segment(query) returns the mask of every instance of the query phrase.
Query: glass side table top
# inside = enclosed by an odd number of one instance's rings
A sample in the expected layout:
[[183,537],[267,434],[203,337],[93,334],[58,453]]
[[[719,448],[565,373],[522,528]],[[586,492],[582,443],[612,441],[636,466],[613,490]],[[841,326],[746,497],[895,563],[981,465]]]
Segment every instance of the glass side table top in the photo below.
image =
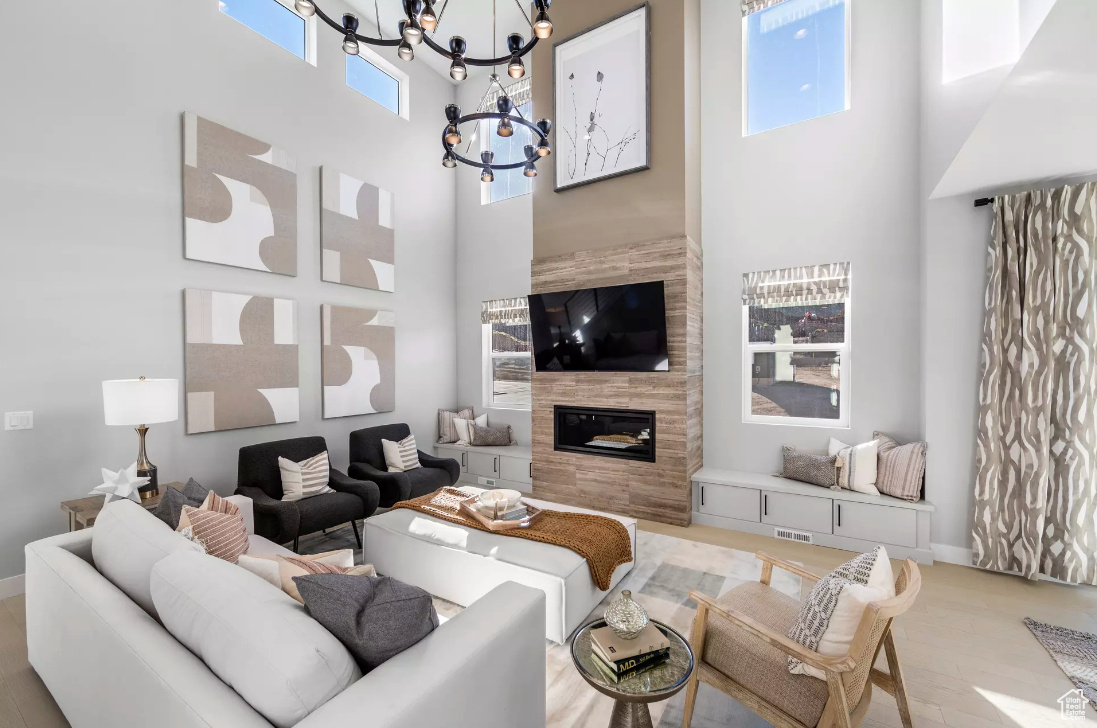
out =
[[606,625],[605,620],[599,619],[580,628],[575,637],[571,648],[573,660],[580,673],[587,682],[604,694],[626,702],[656,702],[670,698],[684,687],[694,667],[694,656],[686,640],[674,630],[661,622],[652,620],[668,637],[670,644],[670,660],[665,664],[616,683],[605,676],[595,665],[593,661],[590,631]]

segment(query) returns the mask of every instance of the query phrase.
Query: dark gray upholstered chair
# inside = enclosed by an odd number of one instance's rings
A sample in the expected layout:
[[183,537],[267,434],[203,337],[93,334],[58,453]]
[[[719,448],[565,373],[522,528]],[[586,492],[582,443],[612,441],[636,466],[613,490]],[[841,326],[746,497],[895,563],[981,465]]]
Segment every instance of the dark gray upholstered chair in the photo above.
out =
[[293,542],[293,551],[298,551],[298,537],[350,522],[360,549],[362,545],[356,521],[371,516],[378,507],[380,492],[376,483],[349,477],[331,468],[329,485],[335,492],[295,501],[284,502],[278,458],[283,457],[297,463],[328,450],[323,437],[304,437],[243,447],[239,450],[237,494],[252,498],[256,533],[277,543]]
[[349,441],[350,461],[348,472],[352,477],[375,482],[380,489],[380,507],[390,507],[398,502],[428,494],[442,487],[455,485],[460,476],[460,464],[454,459],[433,457],[419,449],[418,454],[422,467],[405,472],[388,472],[382,446],[382,440],[399,441],[411,435],[407,424],[389,424],[351,432]]

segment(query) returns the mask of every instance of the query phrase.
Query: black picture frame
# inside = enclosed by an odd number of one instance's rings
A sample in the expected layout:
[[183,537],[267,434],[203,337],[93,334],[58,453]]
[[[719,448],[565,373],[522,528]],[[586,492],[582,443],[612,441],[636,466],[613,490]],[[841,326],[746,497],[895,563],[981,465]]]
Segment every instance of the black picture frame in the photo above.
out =
[[[553,165],[554,191],[557,193],[651,169],[651,7],[648,1],[626,10],[582,31],[553,44],[553,119],[557,121],[553,131],[554,139],[554,160]],[[645,101],[645,139],[644,164],[594,178],[560,185],[559,158],[555,153],[559,147],[555,142],[561,118],[557,102],[558,83],[557,74],[559,52],[564,46],[586,35],[641,11],[644,10],[645,81],[644,85]]]

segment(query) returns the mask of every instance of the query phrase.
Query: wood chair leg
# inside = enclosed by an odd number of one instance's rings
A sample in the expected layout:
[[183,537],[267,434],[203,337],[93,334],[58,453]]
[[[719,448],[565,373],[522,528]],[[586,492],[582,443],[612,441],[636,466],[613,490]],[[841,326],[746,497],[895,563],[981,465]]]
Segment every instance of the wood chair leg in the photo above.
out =
[[853,728],[851,718],[850,707],[846,698],[845,686],[839,673],[826,673],[830,701],[829,705],[832,709],[832,725],[836,728]]
[[762,572],[759,580],[761,584],[769,586],[771,583],[772,578],[773,564],[769,562],[763,562]]
[[351,524],[357,544],[358,549],[360,550],[363,548],[359,530],[358,526],[356,521],[352,520]]
[[[699,604],[692,627],[690,639],[690,645],[695,657],[695,662],[699,663],[702,659],[708,608],[703,604]],[[699,665],[698,663],[689,679],[686,692],[683,713],[682,728],[690,728],[699,686]]]
[[890,627],[884,637],[884,647],[894,690],[894,695],[903,727],[908,728],[914,728],[903,676]]
[[299,536],[295,536],[293,543],[292,549],[294,553],[299,553]]

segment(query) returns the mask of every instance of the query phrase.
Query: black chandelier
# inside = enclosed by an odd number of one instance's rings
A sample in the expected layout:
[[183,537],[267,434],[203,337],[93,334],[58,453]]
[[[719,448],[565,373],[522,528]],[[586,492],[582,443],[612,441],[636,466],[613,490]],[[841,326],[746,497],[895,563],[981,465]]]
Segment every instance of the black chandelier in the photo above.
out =
[[[458,162],[481,169],[481,181],[490,183],[494,181],[494,171],[522,168],[524,176],[532,178],[537,176],[536,162],[551,154],[549,135],[553,124],[547,119],[542,119],[534,123],[524,118],[500,83],[497,75],[492,74],[490,83],[499,87],[502,94],[496,102],[497,112],[479,112],[462,116],[460,107],[453,103],[446,107],[447,125],[442,138],[444,153],[443,166],[451,169],[456,167]],[[460,154],[455,149],[462,141],[461,128],[464,124],[496,119],[498,123],[495,133],[504,138],[513,136],[515,124],[528,128],[535,136],[536,145],[530,144],[524,146],[524,157],[521,161],[510,163],[495,163],[493,151],[482,151],[478,162]]]
[[[303,17],[317,17],[329,26],[343,35],[343,50],[350,55],[359,55],[360,43],[385,47],[397,47],[399,57],[407,62],[415,58],[415,46],[422,44],[451,61],[450,76],[457,81],[463,81],[467,76],[467,66],[491,67],[506,64],[511,78],[522,78],[525,74],[523,59],[540,40],[551,36],[553,28],[548,12],[552,0],[532,0],[537,13],[532,20],[526,16],[534,35],[527,44],[521,34],[515,33],[507,37],[508,54],[497,58],[476,58],[467,56],[467,42],[458,35],[449,39],[449,50],[434,41],[430,34],[436,31],[450,0],[442,0],[441,12],[435,12],[433,0],[402,0],[406,18],[398,23],[399,37],[390,39],[383,38],[379,16],[377,22],[378,38],[358,34],[359,20],[353,13],[345,13],[340,24],[324,13],[314,0],[295,0],[295,9]],[[524,13],[520,0],[515,0]]]

